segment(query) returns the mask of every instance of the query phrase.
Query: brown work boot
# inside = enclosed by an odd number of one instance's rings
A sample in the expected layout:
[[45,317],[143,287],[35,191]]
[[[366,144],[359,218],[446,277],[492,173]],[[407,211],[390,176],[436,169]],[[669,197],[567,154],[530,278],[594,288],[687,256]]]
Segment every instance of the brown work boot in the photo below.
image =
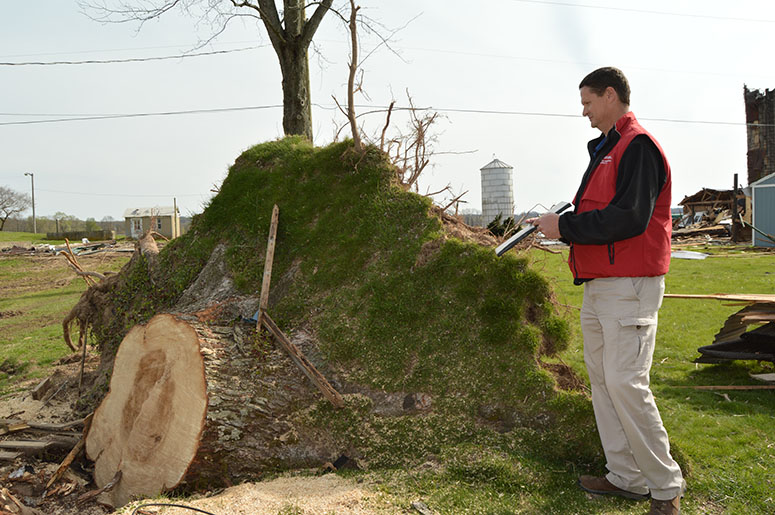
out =
[[648,498],[648,494],[640,494],[621,489],[612,484],[604,477],[599,477],[586,475],[582,475],[579,479],[578,483],[581,489],[594,494],[603,495],[613,495],[635,500],[644,500]]
[[652,498],[650,512],[649,510],[649,515],[680,515],[680,496],[676,496],[675,498],[668,500],[658,500]]

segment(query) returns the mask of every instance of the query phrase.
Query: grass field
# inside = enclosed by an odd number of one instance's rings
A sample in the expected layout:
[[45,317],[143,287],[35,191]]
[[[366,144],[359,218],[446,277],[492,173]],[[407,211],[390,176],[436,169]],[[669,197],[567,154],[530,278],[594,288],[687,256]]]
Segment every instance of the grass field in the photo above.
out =
[[36,244],[37,243],[42,243],[45,236],[45,234],[34,233],[18,232],[0,231],[0,247],[5,247],[4,243],[9,242],[18,243],[23,242]]
[[[685,387],[697,385],[733,385],[762,384],[749,377],[751,373],[775,372],[773,364],[741,361],[718,365],[700,365],[692,362],[699,354],[696,348],[709,344],[727,317],[741,308],[712,300],[665,299],[660,314],[659,329],[651,376],[652,387],[673,447],[673,453],[685,472],[688,488],[681,511],[688,514],[770,514],[775,512],[775,390],[741,391],[700,391]],[[480,448],[476,460],[464,455],[457,460],[458,467],[447,467],[443,472],[403,471],[390,474],[383,489],[400,498],[421,498],[440,513],[538,513],[575,514],[598,513],[636,514],[648,511],[648,503],[587,496],[575,486],[579,474],[604,472],[603,468],[596,470],[578,470],[574,463],[551,470],[547,480],[547,464],[538,457],[534,460],[524,459],[518,464]],[[673,259],[666,281],[666,293],[775,293],[775,254],[720,248],[696,248],[716,256],[700,261]],[[571,345],[559,358],[586,379],[581,333],[578,318],[584,288],[574,286],[566,264],[567,251],[555,255],[533,249],[529,255],[533,267],[547,277],[554,286],[560,310],[572,324]],[[541,477],[542,483],[531,482],[531,478]]]
[[[696,365],[697,347],[709,344],[726,318],[740,308],[711,300],[665,299],[662,307],[651,384],[673,445],[674,454],[684,468],[689,489],[683,503],[683,513],[775,514],[775,390],[703,392],[684,387],[695,385],[757,384],[748,374],[775,371],[772,364],[737,361],[723,365]],[[579,470],[572,461],[562,465],[542,459],[540,447],[516,460],[513,455],[490,448],[486,442],[472,441],[468,447],[455,449],[455,455],[438,457],[445,467],[428,466],[412,470],[370,471],[369,477],[379,482],[387,497],[403,507],[419,498],[438,513],[613,513],[632,514],[645,512],[649,504],[587,496],[575,486],[577,475],[603,470]],[[83,281],[73,275],[61,258],[23,258],[0,258],[0,312],[14,314],[0,317],[0,352],[3,371],[0,375],[0,392],[9,391],[21,378],[45,375],[49,363],[69,352],[61,338],[61,320],[84,289]],[[775,289],[775,254],[730,252],[718,248],[715,256],[702,261],[673,260],[665,285],[668,293],[772,293]],[[559,255],[532,250],[529,256],[533,268],[550,279],[556,291],[559,312],[571,322],[571,344],[560,358],[585,377],[577,307],[581,306],[582,288],[573,286],[565,262],[567,251]],[[83,265],[90,270],[118,270],[124,259],[99,262],[99,256]]]
[[[70,352],[63,339],[61,322],[85,289],[85,282],[69,268],[64,258],[51,256],[37,257],[24,256],[20,257],[0,257],[0,395],[23,379],[47,375],[47,365]],[[104,272],[118,270],[128,258],[95,255],[79,258],[86,270]],[[24,233],[0,233],[0,235],[12,235],[4,241],[23,241]]]

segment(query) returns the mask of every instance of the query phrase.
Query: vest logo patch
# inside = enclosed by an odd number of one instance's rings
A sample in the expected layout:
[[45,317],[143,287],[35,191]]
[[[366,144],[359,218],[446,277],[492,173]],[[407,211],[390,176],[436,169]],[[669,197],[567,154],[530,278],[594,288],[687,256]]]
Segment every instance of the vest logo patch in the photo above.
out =
[[600,164],[603,165],[609,164],[612,163],[613,159],[610,155],[606,155],[602,160]]

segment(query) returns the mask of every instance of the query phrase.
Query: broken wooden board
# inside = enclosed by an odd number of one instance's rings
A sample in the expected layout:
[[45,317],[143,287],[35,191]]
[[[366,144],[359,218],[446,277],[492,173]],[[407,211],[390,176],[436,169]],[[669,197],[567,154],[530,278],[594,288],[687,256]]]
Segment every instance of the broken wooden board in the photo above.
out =
[[[758,322],[749,318],[752,313],[762,313],[761,305],[754,304],[745,307],[727,318],[719,332],[715,336],[714,343],[722,343],[735,340],[739,338],[747,331],[748,325]],[[775,313],[775,306],[773,306],[773,313]]]
[[0,441],[0,448],[5,449],[12,449],[21,451],[27,454],[32,454],[44,451],[53,445],[53,442],[49,441],[35,440],[6,440],[4,441]]
[[[704,356],[694,362],[701,363],[716,363],[721,359],[768,359],[772,354],[762,351],[750,352],[741,350],[743,343],[740,339],[754,335],[771,339],[775,348],[775,336],[769,335],[768,330],[775,322],[775,294],[714,294],[702,295],[680,294],[665,294],[665,297],[676,298],[703,299],[709,299],[742,303],[743,307],[725,320],[720,330],[714,337],[713,344],[700,347],[699,352]],[[748,326],[752,324],[768,324],[749,333]],[[767,339],[765,343],[770,344]]]
[[261,329],[262,319],[268,307],[268,303],[273,261],[276,242],[276,237],[279,220],[279,207],[274,205],[270,224],[270,228],[265,259],[265,264],[263,273],[262,286],[260,296],[259,310],[257,320],[257,329]]
[[28,424],[21,422],[6,424],[0,424],[0,437],[11,433],[23,431],[30,428]]
[[263,325],[278,342],[288,354],[293,361],[331,403],[337,408],[343,408],[344,402],[340,394],[336,391],[319,371],[311,364],[300,350],[287,337],[279,328],[266,312],[262,319]]
[[84,419],[78,419],[73,421],[57,424],[32,422],[15,419],[0,419],[0,427],[20,426],[23,425],[30,429],[45,432],[56,432],[65,431],[83,426],[84,424]]
[[35,400],[41,400],[45,395],[53,386],[53,382],[51,376],[49,376],[35,386],[31,391],[32,398]]
[[23,455],[23,453],[19,451],[13,452],[15,451],[0,451],[0,461],[13,461]]
[[664,294],[664,298],[706,299],[710,299],[730,301],[750,302],[775,303],[775,294]]

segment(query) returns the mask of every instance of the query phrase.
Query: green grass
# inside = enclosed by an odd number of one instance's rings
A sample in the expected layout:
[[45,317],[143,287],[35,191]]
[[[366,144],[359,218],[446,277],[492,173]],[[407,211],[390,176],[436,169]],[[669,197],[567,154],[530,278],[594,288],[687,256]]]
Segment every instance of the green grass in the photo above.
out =
[[[724,513],[772,513],[775,503],[775,410],[775,391],[733,391],[717,392],[686,389],[681,386],[759,384],[748,374],[775,371],[772,364],[740,361],[719,365],[697,365],[692,362],[699,354],[697,348],[710,343],[728,316],[741,308],[715,300],[667,299],[663,301],[651,376],[653,389],[677,458],[688,475],[689,491],[684,503],[686,513],[703,513],[717,508]],[[711,257],[701,261],[674,259],[666,279],[666,292],[686,294],[735,293],[772,293],[775,289],[775,254],[750,251],[731,257]],[[573,336],[569,346],[560,357],[586,378],[578,312],[583,296],[583,287],[574,287],[566,264],[567,250],[558,256],[534,250],[530,255],[532,266],[548,278],[570,323]],[[599,504],[613,508],[615,501],[599,500]],[[728,254],[735,249],[712,249],[717,253]]]
[[0,231],[0,242],[41,242],[45,235],[41,234],[34,233],[20,232]]
[[40,244],[61,245],[65,244],[64,240],[49,240],[45,239],[46,234],[40,233],[14,232],[7,231],[0,231],[0,247],[4,247],[3,242],[27,242],[30,244]]
[[[381,489],[401,507],[420,498],[438,513],[644,513],[648,504],[585,496],[575,485],[578,474],[603,472],[603,463],[589,400],[583,395],[556,391],[552,377],[535,365],[539,347],[557,348],[560,358],[585,377],[578,313],[583,288],[574,287],[562,256],[539,252],[495,258],[492,250],[452,239],[444,241],[439,220],[428,215],[429,201],[396,188],[384,158],[372,151],[360,160],[342,143],[317,150],[299,139],[290,138],[253,147],[237,159],[220,191],[187,234],[168,245],[159,257],[165,272],[153,289],[138,268],[113,293],[117,325],[103,334],[116,346],[120,331],[173,303],[202,267],[216,242],[227,244],[227,261],[236,283],[245,293],[258,293],[272,204],[281,206],[272,287],[284,291],[270,307],[271,314],[286,331],[301,326],[313,329],[328,360],[353,380],[378,390],[429,393],[433,399],[432,413],[413,417],[375,417],[368,397],[348,394],[344,410],[334,411],[324,402],[296,415],[295,423],[327,429],[329,436],[361,451]],[[686,472],[689,490],[683,504],[685,513],[772,513],[775,484],[775,392],[726,392],[729,400],[717,393],[678,388],[689,385],[752,383],[748,373],[772,369],[752,362],[695,366],[696,348],[709,343],[727,316],[739,308],[708,300],[666,299],[662,309],[651,382],[678,460]],[[666,281],[668,293],[765,293],[773,291],[771,277],[775,256],[734,250],[736,257],[715,257],[700,261],[675,260]],[[0,310],[24,310],[30,327],[37,316],[47,327],[65,315],[52,303],[61,293],[73,305],[82,286],[72,281],[65,287],[4,296]],[[42,367],[54,357],[45,355],[45,346],[25,346],[23,338],[33,335],[14,325],[14,356],[7,368]],[[0,285],[23,283],[40,273],[10,259],[0,261]]]
[[[0,259],[0,323],[0,355],[5,366],[0,365],[0,394],[4,392],[20,381],[32,377],[39,377],[46,374],[48,365],[70,352],[63,339],[61,322],[85,289],[85,283],[70,270],[62,257],[5,257]],[[97,267],[96,272],[117,271],[126,258],[120,258]]]

